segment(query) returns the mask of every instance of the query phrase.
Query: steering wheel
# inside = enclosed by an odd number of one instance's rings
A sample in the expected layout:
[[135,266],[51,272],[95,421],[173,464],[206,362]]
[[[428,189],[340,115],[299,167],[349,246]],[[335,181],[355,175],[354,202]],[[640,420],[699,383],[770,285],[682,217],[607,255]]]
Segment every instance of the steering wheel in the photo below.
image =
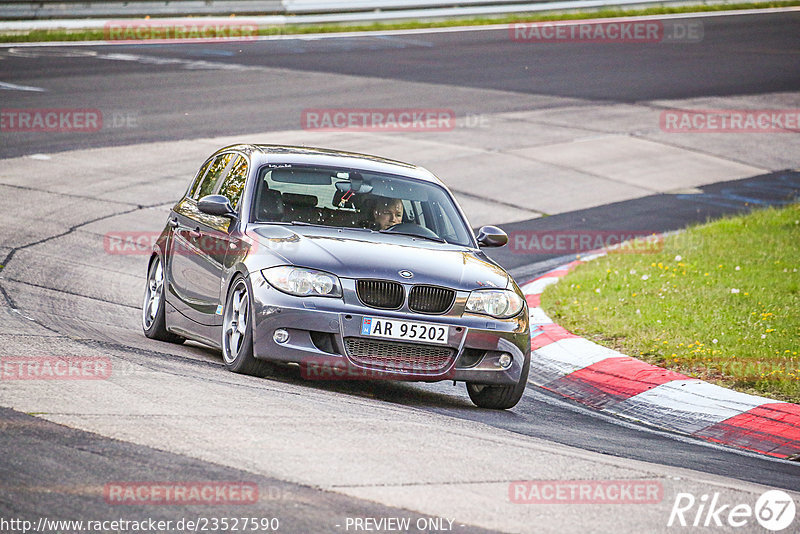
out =
[[437,239],[441,239],[436,233],[425,227],[414,223],[400,223],[388,227],[383,231],[390,232],[397,232],[418,235],[421,237],[428,237]]

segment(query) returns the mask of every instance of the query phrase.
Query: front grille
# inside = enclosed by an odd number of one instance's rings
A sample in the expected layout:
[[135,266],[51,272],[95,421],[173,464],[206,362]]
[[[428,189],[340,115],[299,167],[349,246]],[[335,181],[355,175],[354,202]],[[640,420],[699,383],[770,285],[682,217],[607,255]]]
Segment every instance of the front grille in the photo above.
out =
[[376,308],[389,309],[397,309],[402,306],[404,298],[404,291],[402,285],[396,282],[377,280],[358,280],[356,285],[358,298],[365,305]]
[[454,355],[454,349],[447,347],[385,341],[380,341],[361,338],[349,337],[344,339],[347,352],[350,358],[355,363],[367,367],[385,370],[419,373],[439,373],[444,371],[451,365]]
[[415,311],[423,313],[438,314],[446,312],[451,306],[455,298],[455,291],[450,289],[433,286],[419,285],[413,287],[409,295],[409,308]]

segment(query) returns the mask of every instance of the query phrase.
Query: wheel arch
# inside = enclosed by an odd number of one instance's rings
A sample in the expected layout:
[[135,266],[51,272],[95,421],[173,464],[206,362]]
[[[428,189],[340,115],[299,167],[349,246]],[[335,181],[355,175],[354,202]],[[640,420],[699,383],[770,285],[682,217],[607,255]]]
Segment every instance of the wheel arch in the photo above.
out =
[[[223,319],[225,315],[225,309],[227,308],[229,295],[234,285],[239,278],[243,279],[248,291],[248,297],[250,300],[250,308],[251,318],[249,328],[254,337],[255,333],[254,326],[255,321],[252,318],[254,307],[253,289],[250,272],[243,263],[237,263],[231,270],[226,281],[223,285],[224,290],[221,294],[221,298],[223,309]],[[224,318],[221,330],[221,336],[224,335]]]

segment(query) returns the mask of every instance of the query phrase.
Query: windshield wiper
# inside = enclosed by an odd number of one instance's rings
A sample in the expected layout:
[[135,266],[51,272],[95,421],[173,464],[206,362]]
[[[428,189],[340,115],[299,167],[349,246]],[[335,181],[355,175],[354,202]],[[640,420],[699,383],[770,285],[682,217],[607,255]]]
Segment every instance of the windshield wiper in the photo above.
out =
[[380,233],[400,235],[422,238],[441,243],[446,243],[445,240],[437,236],[436,237],[432,236],[423,235],[410,232],[405,232],[385,230],[380,230]]
[[336,228],[342,230],[348,230],[364,232],[373,233],[376,231],[370,228],[369,228],[354,226],[338,226],[334,228]]
[[313,226],[313,224],[299,221],[257,221],[259,223],[265,224],[282,225],[286,226],[289,225],[294,225]]

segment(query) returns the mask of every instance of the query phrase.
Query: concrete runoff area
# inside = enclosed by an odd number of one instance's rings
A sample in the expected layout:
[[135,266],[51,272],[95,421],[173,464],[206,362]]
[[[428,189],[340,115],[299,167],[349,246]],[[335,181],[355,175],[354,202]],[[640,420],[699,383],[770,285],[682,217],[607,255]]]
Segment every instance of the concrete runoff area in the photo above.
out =
[[[402,519],[415,526],[442,523],[441,519],[292,483],[148,447],[144,447],[59,425],[5,408],[0,408],[0,442],[4,451],[15,458],[14,469],[5,471],[0,488],[0,526],[7,532],[13,519],[37,525],[45,509],[48,523],[39,532],[68,531],[168,532],[201,530],[226,515],[229,526],[248,524],[286,532],[339,532],[355,519],[389,517]],[[234,502],[228,505],[169,502],[155,506],[121,505],[119,501],[129,501],[128,487],[162,492],[166,498],[180,491],[206,487],[214,489],[214,495]],[[58,521],[82,521],[82,529],[75,526],[58,528]],[[492,532],[456,524],[454,530],[465,532]],[[59,468],[41,471],[42,458]],[[131,481],[152,481],[135,487]],[[90,522],[100,522],[101,530],[90,526]],[[14,506],[7,505],[13,498]]]

